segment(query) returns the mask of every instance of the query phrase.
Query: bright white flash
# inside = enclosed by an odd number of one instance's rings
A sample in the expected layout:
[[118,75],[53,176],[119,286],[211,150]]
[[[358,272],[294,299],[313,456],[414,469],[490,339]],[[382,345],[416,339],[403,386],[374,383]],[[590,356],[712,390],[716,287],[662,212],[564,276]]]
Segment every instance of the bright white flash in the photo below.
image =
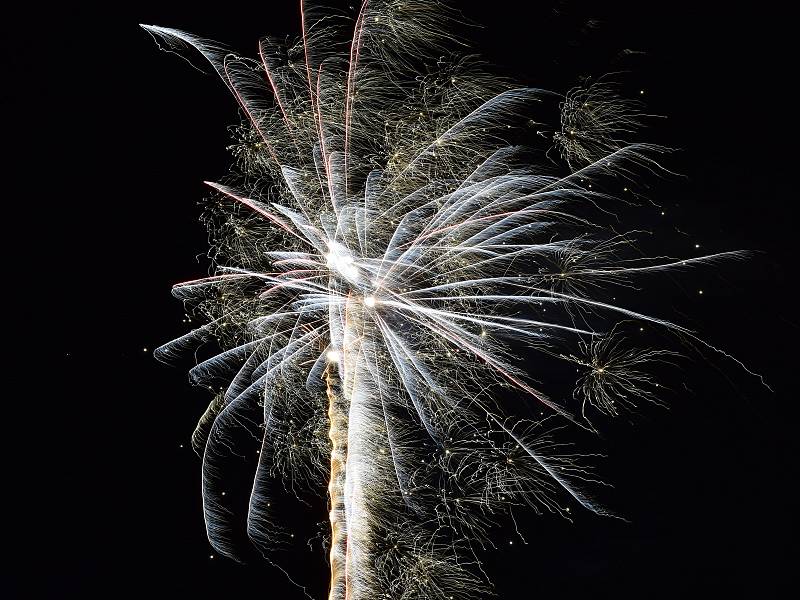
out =
[[347,280],[354,282],[359,279],[359,271],[350,252],[341,244],[334,241],[328,242],[329,252],[325,255],[327,267],[337,272]]

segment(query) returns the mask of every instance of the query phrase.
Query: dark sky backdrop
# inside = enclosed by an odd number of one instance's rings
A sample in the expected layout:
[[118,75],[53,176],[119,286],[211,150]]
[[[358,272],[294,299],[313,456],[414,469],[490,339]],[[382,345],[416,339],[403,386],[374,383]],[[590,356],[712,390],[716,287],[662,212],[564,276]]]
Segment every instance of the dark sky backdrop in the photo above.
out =
[[[259,35],[298,32],[296,1],[276,0],[259,3],[124,3],[120,6],[40,8],[7,23],[2,107],[11,135],[6,138],[9,196],[7,261],[30,269],[10,329],[24,328],[23,365],[34,370],[25,394],[7,399],[24,412],[6,422],[7,438],[19,437],[8,452],[13,494],[22,507],[6,515],[19,538],[5,550],[23,563],[0,596],[41,598],[88,597],[301,598],[276,572],[259,565],[244,567],[209,557],[200,511],[199,460],[185,447],[207,395],[189,387],[185,371],[155,363],[149,350],[183,332],[181,305],[168,294],[172,283],[204,274],[205,233],[198,221],[204,179],[220,178],[229,163],[227,125],[236,121],[236,107],[219,81],[158,50],[137,22],[184,28],[252,54]],[[477,51],[524,83],[565,91],[578,77],[616,70],[621,49],[646,52],[628,64],[652,111],[670,118],[653,132],[655,140],[684,149],[671,165],[689,177],[658,197],[669,213],[642,223],[664,237],[664,252],[693,254],[696,241],[708,252],[743,248],[763,251],[747,263],[735,263],[685,278],[656,300],[662,317],[681,319],[761,373],[777,391],[771,394],[729,362],[711,360],[704,378],[678,374],[675,385],[689,384],[693,391],[674,395],[670,410],[651,410],[606,430],[603,476],[616,486],[609,497],[630,523],[579,514],[573,524],[557,518],[522,519],[528,543],[496,553],[487,563],[503,600],[633,593],[647,597],[667,590],[729,592],[757,585],[766,598],[794,566],[791,435],[799,325],[791,294],[796,276],[797,208],[793,125],[796,67],[790,57],[789,17],[767,2],[740,8],[717,2],[517,2],[497,0],[464,6],[465,14],[486,27],[473,33]],[[321,555],[309,556],[310,573],[321,563]]]

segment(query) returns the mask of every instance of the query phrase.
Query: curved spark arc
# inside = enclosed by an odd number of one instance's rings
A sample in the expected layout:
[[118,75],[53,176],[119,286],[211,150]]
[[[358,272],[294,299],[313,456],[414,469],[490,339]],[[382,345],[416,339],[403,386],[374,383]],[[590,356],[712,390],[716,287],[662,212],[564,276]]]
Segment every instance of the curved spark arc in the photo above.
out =
[[[520,503],[567,516],[567,501],[599,514],[610,514],[583,488],[593,480],[581,455],[565,451],[542,424],[556,418],[594,432],[587,413],[613,415],[641,400],[655,402],[654,381],[644,368],[675,354],[657,349],[626,349],[616,330],[617,320],[642,322],[704,343],[688,328],[609,299],[606,289],[623,289],[636,278],[745,256],[728,251],[703,257],[643,259],[613,222],[622,202],[609,189],[619,181],[663,171],[656,159],[669,149],[635,140],[637,126],[646,116],[635,103],[616,97],[608,80],[563,94],[501,82],[473,63],[438,60],[452,41],[438,6],[419,0],[365,0],[350,24],[311,15],[307,0],[300,0],[300,40],[279,59],[276,44],[260,42],[257,62],[239,57],[216,44],[172,28],[142,26],[172,49],[186,44],[201,53],[231,91],[244,119],[234,148],[239,176],[208,184],[219,204],[208,220],[215,238],[213,275],[176,285],[173,293],[209,322],[157,351],[162,358],[215,338],[222,351],[192,368],[192,381],[209,386],[225,378],[228,386],[210,404],[195,434],[203,455],[203,495],[209,539],[221,554],[237,559],[235,512],[222,489],[228,463],[241,458],[238,436],[258,439],[258,462],[246,507],[246,536],[270,561],[273,548],[294,543],[270,501],[281,483],[289,491],[328,488],[330,600],[356,600],[391,597],[440,600],[479,597],[487,591],[472,544],[485,540],[492,520]],[[548,102],[560,108],[560,120],[549,128],[542,154],[559,154],[562,164],[539,164],[527,146],[511,145],[505,134],[533,121]],[[529,356],[562,360],[582,371],[572,393],[553,392]]]

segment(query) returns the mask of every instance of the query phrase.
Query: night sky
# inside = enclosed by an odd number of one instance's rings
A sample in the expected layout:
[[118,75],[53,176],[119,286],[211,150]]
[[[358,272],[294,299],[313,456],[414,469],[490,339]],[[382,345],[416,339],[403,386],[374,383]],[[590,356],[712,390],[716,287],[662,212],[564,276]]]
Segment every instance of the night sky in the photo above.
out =
[[[112,8],[67,7],[27,11],[4,37],[5,180],[12,185],[5,195],[7,288],[16,307],[7,317],[23,342],[5,345],[15,356],[8,402],[15,406],[5,424],[8,495],[17,507],[6,515],[12,530],[4,561],[21,562],[0,596],[43,598],[92,597],[302,598],[277,572],[262,564],[238,565],[217,557],[205,539],[200,498],[200,462],[188,446],[190,436],[209,396],[189,385],[185,370],[155,362],[151,349],[185,332],[181,303],[169,295],[172,283],[206,275],[206,234],[198,219],[206,190],[201,181],[221,178],[230,163],[227,126],[237,122],[236,105],[220,81],[159,50],[138,22],[179,28],[224,42],[241,53],[254,54],[260,34],[297,34],[300,20],[295,0],[259,3],[163,4],[138,2]],[[467,16],[484,27],[471,33],[476,49],[502,72],[524,83],[565,92],[579,77],[623,70],[652,113],[669,117],[654,123],[647,140],[682,149],[668,165],[687,177],[659,184],[653,194],[660,207],[641,213],[656,250],[684,257],[742,248],[757,251],[750,260],[680,274],[662,289],[643,289],[638,307],[691,327],[765,377],[774,392],[731,362],[712,354],[675,373],[668,409],[649,408],[607,426],[596,447],[608,455],[601,465],[602,478],[615,486],[602,495],[628,522],[581,513],[571,522],[552,516],[519,518],[527,546],[502,527],[497,532],[498,551],[487,556],[487,567],[501,599],[622,595],[760,590],[758,597],[772,597],[794,567],[793,423],[799,322],[792,293],[796,277],[797,208],[794,123],[796,66],[790,56],[789,18],[766,2],[735,10],[732,4],[688,2],[529,2],[493,1],[462,5]],[[309,552],[307,573],[324,587],[326,572],[322,554]]]

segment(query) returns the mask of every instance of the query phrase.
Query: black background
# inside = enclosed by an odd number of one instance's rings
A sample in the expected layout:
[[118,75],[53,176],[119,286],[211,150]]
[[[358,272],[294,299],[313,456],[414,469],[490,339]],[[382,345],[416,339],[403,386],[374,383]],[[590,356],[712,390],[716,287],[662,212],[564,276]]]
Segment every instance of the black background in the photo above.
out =
[[[236,122],[236,106],[221,83],[158,49],[137,22],[183,28],[252,54],[260,34],[296,34],[300,23],[296,1],[281,2],[48,7],[33,5],[6,22],[2,103],[5,125],[5,217],[8,329],[25,341],[6,345],[11,352],[6,430],[7,493],[16,508],[6,513],[12,532],[5,549],[17,565],[2,595],[14,597],[303,597],[266,566],[239,566],[215,557],[205,540],[200,507],[199,461],[188,448],[188,437],[208,397],[189,386],[183,371],[154,362],[151,348],[184,332],[181,305],[168,294],[171,283],[204,275],[206,234],[198,220],[205,179],[219,179],[229,163],[227,125]],[[712,355],[704,378],[686,375],[667,410],[650,410],[605,429],[603,477],[616,486],[608,497],[629,522],[578,514],[572,523],[553,517],[522,519],[526,543],[499,529],[498,550],[486,563],[503,599],[601,594],[654,596],[667,591],[737,595],[755,587],[761,597],[773,597],[794,566],[792,446],[798,327],[794,289],[797,233],[793,120],[796,109],[789,17],[767,2],[736,9],[732,3],[536,2],[499,1],[461,5],[466,15],[484,26],[471,34],[477,50],[500,69],[529,84],[564,91],[579,77],[617,70],[622,49],[645,52],[628,62],[652,112],[669,116],[654,132],[655,140],[683,149],[671,166],[688,177],[658,198],[667,213],[641,225],[663,235],[665,252],[686,254],[743,248],[761,251],[750,260],[688,275],[656,300],[661,316],[681,320],[764,376],[774,393],[732,363]],[[309,577],[325,576],[317,554],[309,556]]]

